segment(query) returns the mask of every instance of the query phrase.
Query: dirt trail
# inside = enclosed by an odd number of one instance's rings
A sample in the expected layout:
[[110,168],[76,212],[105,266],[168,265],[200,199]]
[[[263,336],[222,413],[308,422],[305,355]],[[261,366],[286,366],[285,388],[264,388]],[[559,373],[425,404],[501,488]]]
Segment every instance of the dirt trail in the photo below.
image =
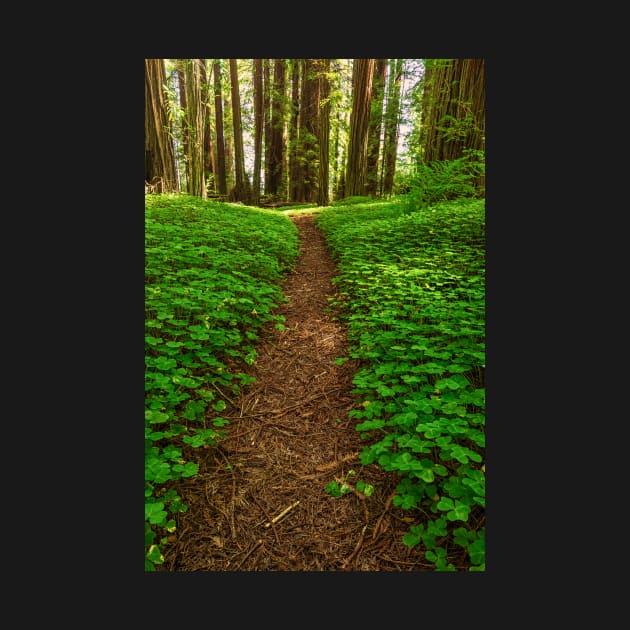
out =
[[[219,448],[191,450],[189,459],[200,462],[199,476],[179,482],[176,488],[189,510],[179,515],[175,540],[165,551],[165,562],[159,570],[172,571],[416,571],[430,568],[419,561],[419,551],[407,548],[400,540],[409,527],[405,513],[391,505],[391,496],[397,480],[374,465],[362,467],[357,456],[365,445],[346,413],[358,404],[351,381],[359,365],[353,359],[337,366],[334,359],[348,355],[345,327],[331,316],[327,298],[336,292],[331,281],[337,271],[311,214],[293,218],[298,228],[301,252],[294,271],[287,277],[283,289],[289,301],[276,310],[285,316],[285,331],[267,327],[257,347],[257,363],[245,371],[256,379],[221,415],[231,420]],[[361,479],[375,487],[374,495],[366,498],[353,493],[335,499],[324,491],[327,484],[334,479],[341,481],[350,469],[357,474],[348,478],[349,484]]]

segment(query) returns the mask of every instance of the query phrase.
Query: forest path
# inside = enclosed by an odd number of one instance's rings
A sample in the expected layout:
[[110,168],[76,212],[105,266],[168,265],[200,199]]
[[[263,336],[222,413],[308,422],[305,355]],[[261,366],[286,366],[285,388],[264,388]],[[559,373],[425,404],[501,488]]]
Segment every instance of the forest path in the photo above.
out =
[[[178,515],[174,541],[164,550],[165,561],[158,571],[414,571],[430,569],[419,561],[419,550],[406,547],[401,541],[409,526],[404,513],[390,504],[397,480],[375,465],[361,466],[358,456],[365,444],[346,413],[359,403],[351,391],[358,362],[351,359],[338,366],[334,359],[347,356],[348,344],[345,328],[329,311],[328,298],[336,293],[332,280],[337,272],[322,235],[315,224],[314,215],[303,214],[292,218],[299,230],[300,256],[282,288],[289,301],[276,309],[285,319],[283,332],[268,325],[257,344],[258,361],[245,372],[256,378],[221,415],[230,420],[223,439],[216,448],[191,450],[190,461],[199,461],[199,475],[177,483],[177,490],[188,510]],[[343,482],[351,469],[357,474],[346,478],[353,487],[359,479],[376,487],[370,498],[353,492],[336,498],[324,491],[330,481]]]

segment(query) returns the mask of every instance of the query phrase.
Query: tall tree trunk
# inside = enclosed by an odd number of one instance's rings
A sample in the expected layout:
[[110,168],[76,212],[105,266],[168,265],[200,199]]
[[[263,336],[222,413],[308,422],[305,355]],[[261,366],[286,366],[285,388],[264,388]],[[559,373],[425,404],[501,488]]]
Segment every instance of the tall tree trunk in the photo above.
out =
[[263,90],[264,94],[263,98],[264,120],[264,188],[265,194],[269,194],[270,182],[270,168],[271,136],[271,96],[270,59],[263,59]]
[[177,180],[173,145],[169,119],[169,110],[168,103],[164,96],[163,87],[166,83],[166,73],[163,59],[145,59],[145,190],[168,193],[177,191]]
[[383,180],[382,195],[387,196],[392,195],[395,171],[398,140],[398,133],[400,117],[401,89],[403,65],[403,59],[391,59],[390,64],[389,80],[387,92],[388,94],[385,121]]
[[289,169],[290,173],[289,182],[289,199],[297,202],[300,191],[299,186],[300,179],[299,175],[300,171],[298,153],[298,131],[300,104],[299,98],[300,90],[300,70],[303,66],[303,60],[295,58],[292,62],[292,84],[291,115],[289,127]]
[[263,104],[263,80],[262,59],[253,59],[253,76],[254,98],[254,131],[255,135],[254,140],[254,169],[253,178],[252,205],[259,205],[260,200],[261,176],[261,157],[264,119]]
[[317,202],[319,206],[327,206],[329,203],[329,146],[330,124],[330,83],[328,74],[330,67],[330,59],[319,59],[318,64],[319,96],[318,129],[319,157],[319,174],[317,196]]
[[209,83],[209,73],[207,68],[205,59],[200,59],[202,100],[204,111],[204,136],[203,145],[204,167],[204,177],[206,182],[206,186],[211,186],[213,192],[216,192],[215,163],[215,155],[212,128],[212,117],[211,100],[210,95],[211,91]]
[[226,163],[223,116],[221,76],[221,65],[220,60],[214,60],[214,88],[215,110],[216,146],[216,182],[219,195],[227,195],[226,172]]
[[350,132],[348,150],[348,156],[346,168],[346,197],[365,195],[365,189],[367,162],[367,145],[370,114],[370,105],[374,65],[375,59],[355,59],[353,69],[353,100],[350,121]]
[[200,59],[195,59],[186,60],[185,70],[186,90],[186,119],[188,132],[189,162],[190,167],[189,194],[206,199],[207,193],[205,185],[203,148],[204,130],[204,107],[202,103]]
[[[485,151],[485,59],[442,59],[426,60],[425,86],[423,99],[422,130],[423,162],[428,163],[433,161],[452,160],[462,157],[465,151]],[[475,183],[479,187],[485,186],[485,178],[481,175]]]
[[234,162],[235,170],[235,184],[233,189],[230,194],[230,198],[235,201],[241,201],[248,205],[250,198],[249,183],[246,175],[245,166],[241,114],[240,98],[237,63],[237,59],[229,59],[232,105],[233,124],[234,134],[234,150],[235,158]]
[[282,183],[282,177],[283,155],[284,151],[283,142],[284,114],[285,86],[285,63],[284,59],[275,59],[274,66],[274,72],[273,87],[271,98],[272,108],[270,129],[269,176],[269,194],[276,195],[281,193]]
[[381,139],[381,133],[383,113],[384,92],[387,64],[387,59],[376,59],[374,67],[374,71],[372,87],[370,120],[368,136],[368,142],[366,176],[366,193],[371,196],[376,196],[378,189],[378,170]]
[[186,123],[187,99],[186,90],[185,63],[185,59],[177,59],[177,72],[179,92],[180,107],[183,113],[181,120],[181,129],[184,169],[183,175],[185,180],[185,189],[189,194],[191,189],[190,178],[189,147],[189,134],[188,127]]
[[298,197],[298,201],[310,202],[315,200],[318,177],[319,159],[319,150],[317,142],[317,119],[319,99],[319,85],[316,73],[315,60],[310,59],[305,60],[300,101],[300,107],[298,147],[299,152],[298,157],[300,168],[299,174],[300,182]]

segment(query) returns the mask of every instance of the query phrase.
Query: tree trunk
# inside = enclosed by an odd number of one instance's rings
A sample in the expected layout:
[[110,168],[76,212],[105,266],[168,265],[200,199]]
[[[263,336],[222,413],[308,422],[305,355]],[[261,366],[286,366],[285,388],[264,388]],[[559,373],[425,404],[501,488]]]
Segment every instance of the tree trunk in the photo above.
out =
[[163,59],[145,59],[145,192],[153,192],[168,193],[177,191],[177,180],[173,145],[169,119],[169,112],[168,103],[165,98],[163,87],[166,83],[166,73]]
[[234,187],[230,194],[230,198],[234,201],[241,201],[247,205],[250,201],[250,196],[249,183],[246,175],[245,168],[241,113],[239,86],[237,63],[237,59],[229,59],[232,105],[232,110],[234,137],[234,152],[235,182]]
[[186,93],[186,114],[185,118],[188,132],[188,161],[190,174],[188,192],[193,195],[206,199],[207,195],[205,184],[203,150],[204,128],[204,108],[202,103],[200,59],[195,59],[186,60],[185,69]]
[[298,134],[298,162],[300,166],[299,175],[300,181],[298,191],[298,201],[305,202],[313,202],[316,198],[316,189],[318,180],[319,160],[319,149],[317,141],[318,130],[317,125],[319,98],[319,83],[316,74],[315,60],[307,58],[304,62],[304,70],[300,101],[300,112]]
[[374,67],[371,101],[371,110],[368,137],[367,162],[366,173],[366,193],[373,197],[377,195],[378,187],[378,174],[379,158],[381,142],[381,131],[383,114],[384,92],[387,64],[387,59],[376,59]]
[[303,60],[295,59],[292,62],[293,66],[292,71],[292,85],[291,116],[289,126],[289,149],[290,153],[289,158],[289,199],[296,202],[300,193],[299,184],[300,179],[299,174],[300,173],[298,155],[298,129],[300,105],[299,97],[300,91],[300,68],[303,67]]
[[367,162],[367,145],[370,116],[370,104],[374,66],[375,59],[355,59],[353,69],[353,87],[352,91],[353,99],[350,120],[350,130],[346,171],[346,197],[365,195],[365,190]]
[[259,205],[260,199],[261,177],[261,157],[264,119],[263,104],[263,82],[262,59],[253,59],[253,76],[254,98],[254,131],[255,135],[254,140],[254,167],[253,178],[252,205]]
[[400,115],[401,88],[403,65],[403,59],[392,59],[390,62],[390,67],[388,87],[388,95],[385,119],[385,136],[382,195],[387,196],[392,195],[395,171],[398,140],[398,132]]
[[277,195],[282,193],[283,172],[282,174],[284,148],[283,143],[284,120],[285,80],[285,63],[284,59],[275,59],[274,66],[274,73],[273,88],[271,96],[271,110],[269,166],[269,193],[272,195]]
[[[446,160],[453,160],[462,157],[466,151],[485,151],[485,59],[436,59],[426,60],[425,83],[422,116],[422,129],[423,163]],[[479,177],[476,182],[477,187],[483,187],[486,183],[484,177]]]
[[183,114],[181,120],[182,154],[184,165],[183,179],[185,180],[185,188],[186,192],[190,193],[190,175],[189,152],[189,138],[188,127],[186,123],[187,100],[186,95],[185,60],[177,59],[177,73],[179,92],[180,107]]
[[223,125],[222,87],[221,86],[221,65],[220,60],[216,59],[214,63],[214,88],[215,110],[216,146],[216,187],[220,195],[227,195],[225,143]]
[[319,157],[319,173],[317,195],[317,205],[326,207],[329,203],[329,146],[330,124],[330,83],[328,74],[330,67],[330,59],[319,59],[318,64],[319,94],[318,131]]
[[264,122],[264,192],[268,195],[270,183],[270,176],[269,165],[270,161],[271,125],[271,100],[270,67],[270,59],[263,59],[263,100]]
[[215,173],[216,171],[214,146],[212,128],[211,91],[209,83],[209,73],[207,68],[205,59],[200,59],[201,79],[202,103],[204,110],[204,135],[203,146],[204,168],[204,175],[206,186],[210,186],[214,193],[216,191],[216,182]]

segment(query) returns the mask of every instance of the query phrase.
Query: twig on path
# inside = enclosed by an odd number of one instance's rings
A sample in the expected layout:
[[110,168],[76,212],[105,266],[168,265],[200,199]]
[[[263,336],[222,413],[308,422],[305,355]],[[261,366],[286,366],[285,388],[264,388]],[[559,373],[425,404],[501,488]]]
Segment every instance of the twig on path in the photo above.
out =
[[342,566],[343,569],[347,568],[347,567],[352,561],[356,555],[360,548],[364,539],[365,532],[367,528],[368,524],[367,523],[363,526],[361,534],[357,543],[353,551],[349,557],[345,560]]
[[297,506],[300,502],[300,500],[297,500],[270,521],[265,524],[264,527],[267,528],[276,523],[281,519],[291,510]]
[[263,541],[262,539],[259,539],[256,543],[243,557],[239,562],[238,565],[232,570],[238,570],[249,556],[261,545],[262,545]]
[[380,532],[381,523],[385,515],[388,511],[392,503],[393,498],[396,494],[396,490],[394,490],[387,499],[386,503],[385,508],[382,513],[377,522],[373,531],[372,537],[373,541]]
[[[251,497],[258,506],[270,523],[273,521],[267,512],[259,502],[257,498],[252,494]],[[278,545],[280,545],[280,541],[277,532],[275,528],[272,528],[273,531],[277,541]]]
[[224,394],[218,387],[215,383],[211,383],[215,389],[219,392],[220,395],[224,398],[232,405],[234,405],[234,401]]

